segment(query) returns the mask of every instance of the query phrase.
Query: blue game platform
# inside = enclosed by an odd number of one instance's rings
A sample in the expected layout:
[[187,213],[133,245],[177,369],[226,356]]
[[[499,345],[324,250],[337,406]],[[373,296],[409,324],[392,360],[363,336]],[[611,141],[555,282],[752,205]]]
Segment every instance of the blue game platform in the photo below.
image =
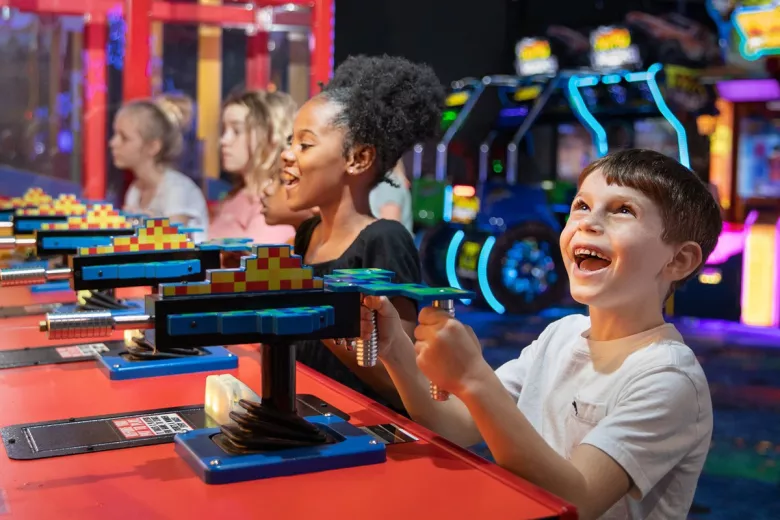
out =
[[126,380],[214,371],[232,370],[238,368],[238,357],[223,347],[205,347],[204,350],[209,354],[198,356],[190,356],[170,359],[135,361],[130,361],[119,355],[103,355],[98,358],[98,366],[110,380]]
[[338,417],[313,416],[305,419],[310,422],[319,425],[340,442],[332,444],[243,455],[228,454],[213,441],[212,437],[220,433],[218,428],[196,430],[176,435],[174,440],[176,451],[206,484],[226,484],[282,476],[287,476],[382,463],[386,461],[385,445],[369,434]]

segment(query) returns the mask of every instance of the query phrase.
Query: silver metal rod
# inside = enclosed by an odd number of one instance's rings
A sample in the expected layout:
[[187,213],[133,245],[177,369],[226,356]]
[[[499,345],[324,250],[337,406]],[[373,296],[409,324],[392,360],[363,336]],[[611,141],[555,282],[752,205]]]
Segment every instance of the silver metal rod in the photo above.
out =
[[[450,396],[449,392],[439,389],[437,385],[430,383],[430,394],[432,399],[438,401],[447,401]],[[448,312],[451,317],[455,317],[454,300],[441,300],[433,302],[433,307],[439,308]]]
[[153,316],[145,315],[134,315],[114,316],[108,311],[69,313],[57,314],[46,314],[46,320],[39,322],[39,328],[41,332],[46,332],[49,339],[68,339],[97,338],[109,336],[115,331],[142,329],[150,329],[154,327],[155,321]]
[[36,245],[36,238],[27,238],[5,237],[0,237],[0,250],[10,250],[23,247],[32,247]]
[[413,179],[420,179],[422,176],[422,169],[423,159],[424,145],[419,143],[414,146],[413,157],[413,164],[412,175]]
[[35,268],[16,268],[12,269],[6,269],[0,270],[0,287],[38,285],[53,281],[66,280],[70,280],[72,276],[72,270],[69,268],[57,268],[53,269]]
[[371,334],[368,340],[364,340],[361,338],[356,339],[356,358],[358,366],[363,367],[372,367],[376,365],[378,357],[378,338],[377,315],[377,311],[372,311],[372,329]]
[[468,100],[456,118],[447,130],[437,146],[436,155],[435,179],[440,182],[446,180],[447,164],[447,152],[449,144],[470,114],[485,89],[486,85],[490,83],[490,78],[485,78],[477,86],[471,94]]
[[490,150],[498,133],[496,130],[492,130],[487,136],[480,146],[479,161],[479,183],[485,183],[488,179],[488,171]]
[[506,178],[507,184],[512,185],[516,184],[517,180],[518,166],[518,147],[520,142],[530,129],[536,120],[553,93],[558,86],[560,80],[560,76],[555,76],[549,82],[542,93],[537,99],[514,136],[507,148],[507,163]]

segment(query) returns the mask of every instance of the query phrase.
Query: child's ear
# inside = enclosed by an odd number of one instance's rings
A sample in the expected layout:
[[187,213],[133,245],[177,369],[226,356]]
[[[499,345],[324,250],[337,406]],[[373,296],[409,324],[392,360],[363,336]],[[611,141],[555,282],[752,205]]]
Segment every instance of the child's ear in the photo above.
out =
[[162,143],[159,139],[155,139],[147,142],[146,146],[149,153],[153,158],[157,158],[162,148]]
[[692,241],[684,243],[678,247],[674,256],[671,262],[667,264],[666,269],[672,281],[676,281],[684,279],[694,271],[701,265],[703,256],[701,248],[699,244]]
[[376,159],[376,150],[373,146],[361,145],[355,145],[349,153],[347,159],[346,170],[349,175],[359,175],[371,169]]

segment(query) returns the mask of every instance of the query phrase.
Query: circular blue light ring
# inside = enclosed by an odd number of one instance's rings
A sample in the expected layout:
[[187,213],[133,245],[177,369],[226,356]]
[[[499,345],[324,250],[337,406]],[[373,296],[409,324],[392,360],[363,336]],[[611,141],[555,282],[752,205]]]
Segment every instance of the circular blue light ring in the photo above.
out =
[[488,282],[487,269],[489,258],[496,241],[495,237],[491,236],[486,239],[478,258],[477,273],[478,283],[482,296],[487,304],[498,314],[504,314],[506,311],[505,307],[497,300],[490,287]]
[[[456,266],[457,254],[465,237],[464,231],[459,230],[454,233],[447,248],[445,263],[445,272],[448,284],[453,288],[462,289],[462,288],[457,277]],[[471,304],[471,299],[462,299],[461,302],[467,305]]]

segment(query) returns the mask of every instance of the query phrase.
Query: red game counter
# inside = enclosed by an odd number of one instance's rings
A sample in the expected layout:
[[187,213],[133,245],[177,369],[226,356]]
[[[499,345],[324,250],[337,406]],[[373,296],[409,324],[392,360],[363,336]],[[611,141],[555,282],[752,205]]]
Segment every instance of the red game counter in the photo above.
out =
[[[225,485],[205,485],[175,452],[173,443],[29,461],[10,460],[5,453],[0,454],[0,511],[9,518],[29,519],[68,518],[91,519],[118,518],[291,518],[353,518],[367,514],[374,518],[463,518],[518,519],[577,518],[573,507],[469,452],[458,447],[356,393],[299,364],[296,389],[299,394],[312,394],[350,415],[350,422],[358,426],[393,423],[420,440],[387,446],[387,461],[381,464]],[[0,426],[202,404],[207,373],[112,382],[90,362],[0,370]],[[260,388],[260,357],[255,346],[230,347],[239,357],[239,369],[233,374],[256,391]],[[17,346],[48,344],[41,332],[27,327],[10,330],[5,337]],[[22,298],[21,291],[0,291],[3,300],[11,292]]]

